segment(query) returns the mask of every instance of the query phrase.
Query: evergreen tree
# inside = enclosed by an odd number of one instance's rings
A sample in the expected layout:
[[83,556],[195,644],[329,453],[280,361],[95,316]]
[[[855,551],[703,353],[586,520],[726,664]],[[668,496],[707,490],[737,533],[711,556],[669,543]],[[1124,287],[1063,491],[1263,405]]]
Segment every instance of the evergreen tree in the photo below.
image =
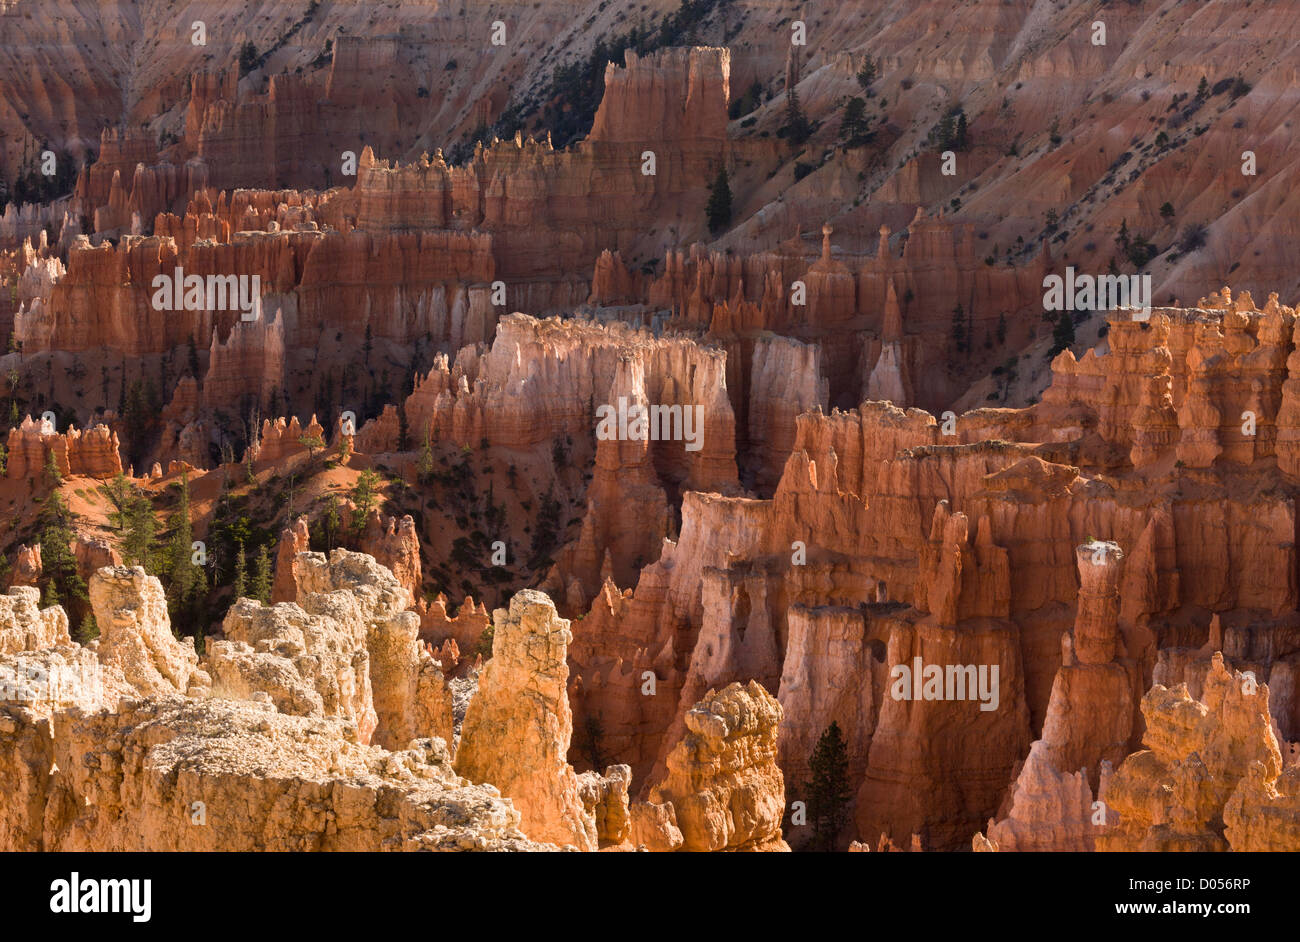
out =
[[320,526],[326,553],[330,552],[334,549],[336,540],[341,526],[341,522],[338,499],[334,494],[330,494],[326,502],[320,520]]
[[63,476],[52,448],[46,453],[45,474],[48,482],[52,488],[57,488],[63,483]]
[[427,484],[431,481],[434,470],[434,458],[430,439],[427,434],[416,465],[417,479],[421,484]]
[[862,89],[870,94],[870,87],[876,79],[877,71],[877,66],[870,56],[866,56],[864,60],[863,64],[856,76],[859,84]]
[[1049,357],[1054,357],[1064,350],[1069,348],[1075,341],[1075,332],[1072,313],[1066,309],[1060,312],[1053,331],[1053,344],[1049,351]]
[[485,661],[491,658],[494,639],[494,625],[490,624],[483,630],[474,648],[474,653],[481,657]]
[[811,135],[811,126],[800,105],[796,89],[792,86],[786,90],[786,121],[781,130],[795,149],[801,147]]
[[74,634],[74,640],[83,645],[88,643],[99,636],[99,630],[93,614],[93,612],[87,612],[83,618],[78,629]]
[[379,476],[371,470],[364,470],[359,476],[351,496],[354,506],[354,510],[352,518],[352,528],[354,535],[359,536],[364,528],[366,517],[376,504],[377,487],[380,481]]
[[72,525],[76,517],[56,491],[50,495],[41,514],[42,529],[40,537],[45,605],[65,603],[69,614],[75,622],[76,616],[83,613],[88,600],[87,586],[78,571],[77,561],[71,547],[74,536]]
[[153,417],[157,414],[151,404],[151,393],[152,383],[143,383],[137,379],[130,384],[121,413],[128,455],[131,459],[133,464],[138,462],[144,454],[149,428]]
[[306,448],[309,454],[309,462],[314,455],[315,451],[321,450],[325,447],[325,443],[319,435],[302,435],[299,440],[299,444]]
[[409,426],[404,405],[400,403],[397,409],[399,426],[397,447],[399,452],[407,452],[410,448],[410,441]]
[[956,352],[965,353],[970,349],[966,323],[963,307],[960,303],[954,308],[951,324],[951,336]]
[[251,596],[264,604],[270,604],[272,584],[272,569],[267,544],[263,543],[259,548],[255,564],[254,573],[251,589]]
[[101,485],[98,489],[99,493],[109,500],[113,508],[109,515],[110,524],[120,533],[125,529],[129,510],[134,499],[134,489],[123,473],[119,472],[107,484]]
[[194,613],[195,599],[200,583],[201,568],[192,562],[193,529],[190,511],[190,498],[187,473],[182,473],[179,485],[179,502],[168,522],[172,535],[167,547],[165,568],[169,584],[168,589],[169,605],[174,626]]
[[846,104],[840,127],[840,138],[846,147],[855,147],[865,143],[868,137],[867,126],[867,121],[865,117],[865,100],[859,97],[851,97]]
[[[205,568],[196,565],[192,566],[194,574],[189,596],[185,601],[182,612],[184,625],[192,627],[192,633],[196,640],[196,646],[202,637],[209,617],[207,606],[208,592],[209,588]],[[179,634],[179,626],[173,629]]]
[[241,45],[239,56],[239,72],[241,77],[256,68],[260,57],[256,46],[251,40],[247,40]]
[[146,495],[137,493],[124,510],[122,546],[123,558],[127,565],[140,565],[150,572],[154,568],[153,555],[156,524],[152,502]]
[[234,602],[247,596],[246,581],[246,557],[243,541],[237,543],[238,548],[236,556],[235,567],[232,586],[232,593]]
[[732,216],[732,196],[726,169],[724,165],[719,170],[710,188],[710,195],[706,208],[709,229],[711,233],[716,234],[726,229],[730,224]]
[[937,151],[954,150],[964,150],[966,146],[966,119],[962,108],[958,107],[945,113],[930,132],[930,139]]
[[817,741],[809,761],[810,780],[806,783],[808,817],[813,826],[814,840],[822,851],[833,851],[839,833],[846,821],[848,803],[851,796],[848,781],[848,765],[847,748],[837,723],[833,720]]
[[1005,343],[1007,334],[1007,326],[1006,313],[1001,311],[996,329],[997,342],[1000,346]]
[[1210,89],[1206,76],[1202,76],[1198,85],[1196,92],[1196,100],[1200,101],[1204,101],[1209,97]]

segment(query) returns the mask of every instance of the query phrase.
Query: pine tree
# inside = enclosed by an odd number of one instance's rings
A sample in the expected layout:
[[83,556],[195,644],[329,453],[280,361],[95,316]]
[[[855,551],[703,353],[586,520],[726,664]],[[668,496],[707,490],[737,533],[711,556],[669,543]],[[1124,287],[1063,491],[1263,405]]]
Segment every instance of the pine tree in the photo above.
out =
[[967,331],[966,322],[962,306],[959,302],[954,309],[951,324],[951,335],[956,352],[965,354],[969,349],[969,338]]
[[239,72],[241,77],[254,69],[258,66],[259,54],[256,45],[250,40],[246,40],[240,48],[239,59]]
[[400,404],[397,409],[399,426],[398,427],[398,440],[397,445],[399,453],[409,451],[410,443],[409,426],[404,405]]
[[786,90],[786,122],[782,129],[794,148],[799,148],[806,142],[811,133],[810,125],[800,106],[796,89],[792,86]]
[[846,147],[857,147],[867,140],[867,124],[865,116],[865,100],[859,97],[851,97],[846,104],[840,127],[840,138]]
[[360,474],[353,490],[352,497],[354,508],[352,519],[352,528],[354,535],[359,536],[364,529],[367,516],[376,503],[376,490],[380,480],[378,475],[370,470],[365,470]]
[[474,648],[474,652],[485,661],[491,658],[494,640],[494,625],[489,624],[482,632]]
[[930,138],[936,150],[941,151],[952,149],[956,135],[956,121],[955,114],[950,111],[945,113],[931,131]]
[[69,613],[74,617],[82,612],[88,601],[87,587],[78,570],[76,558],[71,546],[74,535],[72,527],[75,517],[60,495],[56,492],[49,496],[42,512],[42,528],[40,537],[46,605],[66,602]]
[[1053,331],[1053,344],[1049,351],[1049,357],[1054,357],[1071,346],[1075,340],[1075,332],[1072,313],[1067,310],[1061,310]]
[[208,592],[208,582],[204,567],[193,565],[194,575],[188,594],[183,603],[184,624],[193,628],[192,634],[198,639],[202,636],[209,614],[207,606]]
[[1005,343],[1007,334],[1007,326],[1006,313],[1001,311],[996,329],[997,342],[1000,346]]
[[858,72],[856,77],[861,88],[870,94],[870,87],[876,79],[877,67],[875,63],[870,56],[866,56],[862,66]]
[[326,553],[331,552],[334,548],[341,525],[338,499],[334,494],[330,494],[326,502],[321,518],[321,527]]
[[139,565],[150,571],[154,569],[153,555],[156,524],[152,502],[146,495],[137,493],[128,505],[124,513],[124,533],[122,539],[122,549],[124,561],[129,565]]
[[166,572],[169,580],[168,595],[174,625],[185,615],[189,613],[189,607],[193,602],[199,569],[192,561],[193,528],[190,513],[190,498],[187,473],[182,473],[179,488],[180,495],[177,507],[168,522],[172,533],[167,549]]
[[99,630],[93,612],[87,612],[83,618],[78,629],[74,635],[74,640],[83,645],[88,643],[99,636]]
[[839,833],[846,821],[848,804],[851,795],[848,783],[848,764],[847,749],[837,722],[832,721],[817,741],[809,761],[810,780],[806,783],[808,817],[813,826],[814,839],[822,851],[833,851]]
[[732,216],[732,196],[726,169],[724,165],[719,170],[710,188],[710,195],[706,208],[708,226],[711,233],[716,234],[726,229],[730,224]]
[[304,435],[299,438],[299,444],[308,450],[309,456],[309,462],[314,455],[315,451],[325,448],[325,443],[320,435]]
[[1209,96],[1210,88],[1206,77],[1202,75],[1196,91],[1196,100],[1201,101],[1205,101]]
[[98,489],[100,494],[107,498],[114,508],[109,517],[111,525],[120,533],[126,528],[128,513],[134,499],[134,489],[123,473],[119,472],[107,484],[101,485]]
[[63,483],[63,476],[52,448],[46,453],[45,474],[48,482],[52,488],[57,488]]
[[430,438],[427,434],[416,465],[417,479],[421,484],[428,484],[432,478],[434,470],[434,458]]
[[251,588],[251,596],[264,604],[269,604],[271,596],[272,578],[271,560],[268,551],[267,544],[263,543],[259,548],[254,569],[254,575]]
[[246,558],[243,541],[237,543],[238,548],[236,558],[232,587],[232,595],[235,602],[247,595],[246,586]]

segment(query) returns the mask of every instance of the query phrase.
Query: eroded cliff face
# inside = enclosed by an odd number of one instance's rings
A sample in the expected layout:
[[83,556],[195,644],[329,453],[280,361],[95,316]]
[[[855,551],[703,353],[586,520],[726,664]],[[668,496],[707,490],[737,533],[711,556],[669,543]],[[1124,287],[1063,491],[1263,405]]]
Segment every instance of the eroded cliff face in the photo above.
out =
[[[1255,402],[1261,431],[1288,396],[1284,369],[1295,312],[1272,301],[1263,309],[1219,293],[1195,310],[1159,309],[1147,323],[1115,315],[1109,355],[1058,358],[1056,380],[1041,404],[1024,410],[980,410],[943,423],[923,412],[869,401],[854,411],[799,415],[794,448],[771,500],[685,493],[680,530],[630,592],[607,585],[576,632],[574,705],[579,717],[598,719],[613,758],[630,763],[636,780],[660,778],[666,757],[684,734],[686,713],[709,686],[756,679],[777,691],[793,719],[783,725],[780,762],[797,795],[813,741],[834,719],[845,734],[860,837],[874,843],[882,832],[900,844],[917,834],[925,848],[961,847],[992,818],[1007,847],[1089,847],[1101,775],[1137,747],[1144,726],[1135,706],[1155,678],[1177,678],[1221,648],[1262,679],[1293,676],[1290,642],[1295,601],[1294,510],[1290,479],[1272,470],[1265,430],[1252,440],[1235,420],[1198,418],[1212,402],[1217,416],[1238,416]],[[945,667],[999,668],[995,707],[935,697],[896,698],[890,689],[895,670],[917,659]],[[1144,410],[1137,382],[1151,359],[1195,363],[1204,378],[1197,390],[1169,379],[1185,409],[1170,412],[1176,435],[1147,436],[1139,458],[1132,445]],[[1194,458],[1191,443],[1213,440],[1226,450],[1188,486],[1179,484]],[[1294,739],[1294,698],[1272,696],[1274,722]],[[652,698],[641,691],[648,670],[659,688]],[[1083,364],[1096,380],[1081,383]]]
[[593,851],[597,846],[595,821],[586,814],[575,774],[566,757],[572,733],[572,718],[565,689],[568,673],[565,652],[572,636],[566,620],[559,618],[546,595],[526,590],[512,598],[510,611],[498,610],[494,616],[493,656],[484,669],[464,722],[456,759],[457,772],[469,778],[493,783],[517,804],[529,830],[543,840]]
[[[380,829],[389,845],[515,846],[526,837],[580,848],[778,848],[789,800],[804,798],[810,751],[831,721],[845,734],[852,819],[839,838],[885,847],[982,848],[1287,847],[1297,783],[1259,742],[1270,727],[1279,757],[1300,751],[1295,487],[1300,473],[1300,317],[1278,298],[1298,286],[1284,133],[1296,103],[1288,82],[1295,11],[1209,5],[1176,31],[1157,9],[1127,8],[1110,47],[994,0],[944,12],[901,0],[818,10],[808,47],[793,51],[763,2],[698,5],[690,32],[603,66],[601,99],[550,85],[557,64],[678,5],[543,1],[510,9],[507,48],[491,56],[457,9],[419,3],[370,15],[357,5],[222,13],[205,53],[169,29],[141,55],[150,26],[174,15],[145,0],[138,18],[54,0],[41,18],[5,4],[0,25],[0,183],[13,184],[47,141],[77,170],[71,194],[0,214],[0,325],[11,416],[4,486],[14,586],[48,584],[58,557],[34,512],[51,457],[80,519],[73,548],[101,637],[85,647],[27,591],[0,609],[0,656],[22,657],[21,683],[98,665],[104,690],[36,696],[2,725],[22,760],[2,771],[21,811],[3,827],[16,846],[127,846],[134,829],[169,847],[191,840],[160,797],[118,827],[85,816],[87,799],[117,815],[113,787],[82,768],[126,769],[92,752],[125,736],[148,755],[168,732],[186,755],[218,720],[257,767],[283,742],[304,755],[252,790],[273,803],[303,800],[319,778],[375,795],[412,774],[444,797],[493,781],[521,814],[485,789],[432,839],[424,810],[367,812],[320,841],[258,808],[286,845],[370,847],[357,828]],[[129,483],[163,502],[181,474],[192,474],[196,536],[217,546],[240,516],[281,535],[269,607],[219,589],[203,656],[170,629],[162,587],[112,556],[123,530],[97,488],[135,463]],[[1082,271],[1149,269],[1156,290],[1150,315],[1079,313],[1080,341],[1044,365],[1043,279],[1068,264]],[[204,301],[170,312],[151,302],[155,279],[177,273],[259,280],[258,317]],[[623,402],[696,416],[698,439],[599,435],[602,408]],[[963,109],[958,175],[944,173],[933,140],[936,101]],[[340,497],[353,555],[307,553],[328,499]],[[166,790],[179,765],[163,753],[122,774],[132,788]],[[1229,733],[1168,733],[1166,714],[1219,716]],[[1253,672],[1264,698],[1237,704],[1215,671]],[[843,101],[863,94],[868,116],[863,143],[844,141]],[[709,190],[725,169],[733,219],[710,232]],[[360,509],[344,493],[372,470],[388,507]],[[256,776],[214,746],[210,775],[239,787]],[[813,125],[806,145],[782,130],[796,94]],[[975,686],[926,693],[926,667]],[[487,608],[527,585],[499,618],[489,659]],[[266,54],[251,70],[234,61],[245,38]],[[58,431],[20,416],[58,406]],[[1211,62],[1241,63],[1236,76],[1205,74]],[[1240,173],[1244,137],[1261,170]],[[1239,291],[1205,291],[1229,271]],[[1131,248],[1161,248],[1140,267]]]
[[1140,725],[1136,707],[1141,681],[1136,660],[1125,656],[1124,643],[1118,631],[1120,590],[1125,556],[1116,543],[1093,541],[1076,548],[1080,587],[1074,627],[1062,637],[1062,664],[1054,681],[1040,740],[1035,741],[1014,782],[1005,819],[990,823],[986,839],[1001,851],[1086,851],[1094,849],[1094,838],[1107,821],[1104,805],[1094,805],[1093,796],[1106,787],[1111,770],[1135,747]]
[[50,423],[27,416],[18,427],[9,429],[6,451],[7,457],[5,475],[12,480],[26,480],[40,476],[44,472],[51,453],[61,474],[83,476],[103,480],[123,472],[118,434],[106,425],[96,425],[84,431],[72,428],[62,433],[57,432]]
[[650,802],[671,802],[676,811],[676,822],[684,840],[683,851],[744,851],[789,850],[781,836],[784,795],[781,772],[776,763],[777,728],[781,717],[781,705],[755,681],[747,685],[733,684],[718,692],[711,691],[686,714],[687,735],[667,759],[668,776],[651,790]]
[[[1203,699],[1193,699],[1183,684],[1172,690],[1157,683],[1143,698],[1141,707],[1148,726],[1142,740],[1146,748],[1128,757],[1111,778],[1100,799],[1118,813],[1118,819],[1096,837],[1100,850],[1191,850],[1262,849],[1270,845],[1296,847],[1294,828],[1283,813],[1290,781],[1279,782],[1283,763],[1268,715],[1268,686],[1226,667],[1222,655],[1215,654],[1205,679]],[[1257,807],[1274,811],[1267,819],[1250,822],[1245,814]]]
[[[782,706],[773,755],[789,800],[802,799],[812,745],[833,720],[845,734],[853,817],[842,838],[944,849],[968,846],[976,831],[1001,850],[1097,847],[1096,804],[1147,728],[1135,706],[1152,684],[1187,682],[1193,696],[1215,651],[1275,690],[1266,704],[1281,741],[1298,739],[1294,696],[1294,500],[1285,461],[1295,310],[1220,291],[1194,309],[1158,308],[1147,323],[1113,314],[1109,353],[1056,359],[1057,378],[1040,404],[1022,410],[983,410],[948,419],[878,401],[824,413],[815,349],[783,340],[754,345],[741,414],[731,406],[730,350],[616,324],[506,317],[492,346],[470,345],[417,381],[402,414],[408,439],[515,449],[558,475],[552,443],[571,435],[575,462],[593,467],[582,517],[545,580],[559,611],[579,615],[540,668],[519,638],[489,659],[459,744],[473,756],[487,726],[530,728],[506,691],[547,676],[551,729],[535,762],[523,748],[489,749],[469,778],[535,798],[562,833],[522,829],[530,838],[589,849],[642,844],[662,850],[732,839],[695,834],[684,791],[654,791],[672,778],[697,702],[733,683],[757,683]],[[306,517],[284,531],[271,607],[239,601],[201,662],[183,642],[130,627],[156,623],[162,601],[142,586],[102,605],[100,649],[133,685],[153,693],[269,701],[282,713],[352,724],[358,743],[400,750],[413,738],[442,737],[459,764],[451,677],[469,671],[489,619],[476,601],[423,598],[428,523],[372,512],[359,522],[358,543],[394,569],[380,577],[348,555],[310,555]],[[598,402],[622,397],[631,403],[711,401],[726,421],[704,427],[703,447],[593,436]],[[763,442],[788,433],[791,449],[767,499],[743,491],[738,424]],[[251,458],[255,470],[308,457],[302,440],[325,434],[319,422],[267,421]],[[898,671],[916,671],[917,661],[989,681],[956,697],[899,690]],[[399,463],[400,423],[395,413],[333,441]],[[1288,784],[1265,778],[1250,800],[1284,809]],[[1255,438],[1224,416],[1257,413]],[[762,469],[775,454],[751,448],[748,467]]]
[[[61,609],[37,610],[35,588],[17,587],[0,604],[0,674],[5,686],[0,725],[6,759],[0,766],[7,797],[0,805],[0,830],[6,850],[545,850],[521,833],[519,812],[491,786],[472,784],[451,770],[451,703],[436,666],[416,640],[418,618],[405,610],[406,594],[393,576],[368,557],[337,550],[330,559],[306,553],[299,569],[300,601],[267,607],[245,598],[227,615],[227,640],[214,642],[201,668],[192,646],[174,640],[159,582],[138,569],[106,568],[96,573],[89,589],[102,636],[87,649],[70,641]],[[378,717],[378,738],[405,739],[394,752],[366,743]],[[611,798],[599,801],[608,832],[620,832]]]
[[[56,739],[55,762],[78,770],[59,779],[51,795],[43,849],[199,850],[204,849],[351,850],[541,850],[518,830],[518,814],[490,788],[470,785],[454,774],[442,740],[417,740],[398,753],[359,745],[350,736],[351,728],[320,719],[280,715],[260,704],[222,700],[170,701],[139,704],[119,714],[101,713],[73,720],[65,740]],[[99,768],[88,772],[87,759]]]

